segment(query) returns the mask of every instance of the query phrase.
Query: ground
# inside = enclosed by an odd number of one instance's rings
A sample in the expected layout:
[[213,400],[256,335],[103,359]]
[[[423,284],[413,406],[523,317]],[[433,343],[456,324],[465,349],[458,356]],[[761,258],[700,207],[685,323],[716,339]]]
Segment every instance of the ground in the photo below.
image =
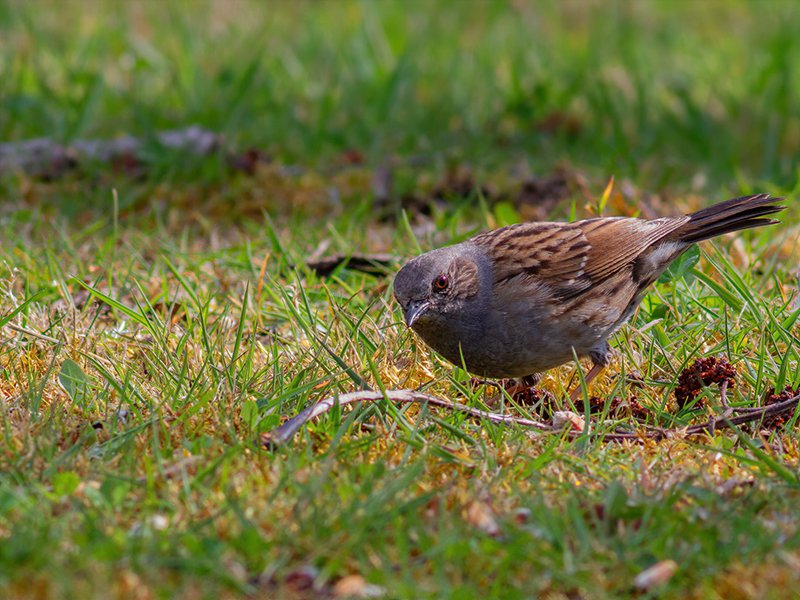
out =
[[[800,153],[800,22],[795,4],[634,2],[477,2],[458,5],[396,2],[208,2],[95,4],[92,11],[67,10],[59,3],[6,2],[0,9],[1,136],[12,144],[39,137],[57,144],[135,136],[142,146],[104,161],[76,155],[1,172],[0,211],[0,596],[11,598],[303,598],[334,597],[441,598],[790,598],[800,593],[800,478],[797,412],[692,436],[684,430],[723,413],[719,381],[731,406],[741,412],[797,393],[800,329],[797,158]],[[755,191],[787,197],[780,225],[707,242],[677,263],[653,288],[632,320],[614,339],[615,361],[577,406],[565,394],[580,379],[575,364],[548,372],[534,390],[505,397],[442,360],[406,329],[391,293],[392,275],[407,257],[493,227],[527,219],[573,219],[600,214],[656,217]],[[360,389],[418,389],[438,397],[551,424],[554,410],[574,412],[573,429],[545,433],[430,406],[375,403],[333,408],[276,448],[264,436],[314,401]],[[195,125],[219,137],[211,152],[164,147],[157,134]],[[640,439],[615,441],[600,434],[638,432]]]

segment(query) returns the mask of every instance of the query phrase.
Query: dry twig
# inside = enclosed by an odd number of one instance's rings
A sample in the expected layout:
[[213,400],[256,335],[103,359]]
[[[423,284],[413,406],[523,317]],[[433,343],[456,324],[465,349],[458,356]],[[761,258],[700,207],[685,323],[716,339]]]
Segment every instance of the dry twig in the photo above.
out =
[[300,428],[308,421],[327,412],[337,405],[343,405],[361,402],[373,402],[385,399],[396,402],[405,403],[419,403],[444,407],[498,423],[513,423],[543,431],[550,431],[552,427],[544,423],[528,419],[499,414],[470,407],[463,404],[413,390],[392,390],[386,392],[385,396],[381,392],[367,391],[352,392],[338,396],[330,396],[307,408],[272,431],[264,434],[263,441],[264,445],[276,446],[281,445],[289,441]]
[[[336,396],[330,396],[307,408],[275,429],[262,435],[262,445],[273,448],[287,443],[305,423],[327,412],[337,405],[386,400],[403,403],[419,403],[443,407],[502,424],[514,424],[533,429],[541,433],[564,433],[564,429],[535,420],[486,411],[424,393],[413,390],[392,390],[385,393],[370,391],[359,391]],[[713,434],[716,430],[734,427],[741,424],[794,411],[800,402],[800,393],[792,398],[730,418],[726,416],[711,416],[707,423],[676,429],[651,428],[635,433],[604,432],[590,433],[591,437],[600,438],[607,441],[641,441],[645,439],[660,440],[670,437],[695,435],[705,433]],[[565,433],[570,437],[581,437],[583,432],[573,430]]]
[[59,340],[52,337],[24,327],[9,322],[4,325],[4,327],[7,327],[13,331],[39,339],[44,341],[55,344],[62,344],[63,342]]
[[320,276],[327,276],[334,272],[339,266],[343,265],[347,268],[353,270],[375,275],[382,275],[386,274],[389,267],[397,262],[396,258],[387,254],[371,254],[367,255],[336,255],[307,261],[306,265]]

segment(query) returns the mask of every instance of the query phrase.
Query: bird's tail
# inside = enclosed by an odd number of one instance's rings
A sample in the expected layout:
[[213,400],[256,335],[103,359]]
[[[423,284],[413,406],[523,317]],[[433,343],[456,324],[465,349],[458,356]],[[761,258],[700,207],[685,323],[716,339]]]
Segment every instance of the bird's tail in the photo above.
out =
[[711,206],[690,214],[687,222],[673,233],[671,237],[684,242],[693,243],[734,231],[778,223],[778,220],[762,217],[782,211],[787,207],[777,204],[784,198],[772,198],[767,193],[736,198],[715,204]]

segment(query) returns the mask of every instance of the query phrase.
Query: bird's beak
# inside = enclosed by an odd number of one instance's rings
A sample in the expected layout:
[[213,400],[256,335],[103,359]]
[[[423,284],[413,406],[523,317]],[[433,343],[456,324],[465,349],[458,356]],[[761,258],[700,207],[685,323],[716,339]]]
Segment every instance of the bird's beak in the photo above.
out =
[[405,313],[407,327],[412,327],[419,317],[427,311],[430,306],[430,301],[410,301]]

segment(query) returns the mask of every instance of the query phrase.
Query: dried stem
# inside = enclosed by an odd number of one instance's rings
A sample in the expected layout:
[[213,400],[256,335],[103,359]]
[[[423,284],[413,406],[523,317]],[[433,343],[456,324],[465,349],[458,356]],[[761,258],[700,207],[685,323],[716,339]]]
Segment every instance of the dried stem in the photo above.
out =
[[[327,412],[337,405],[386,400],[403,403],[419,403],[443,407],[502,424],[514,424],[533,429],[540,433],[564,433],[564,429],[554,427],[543,422],[476,409],[463,404],[413,390],[392,390],[385,393],[370,391],[361,391],[328,397],[307,408],[272,431],[262,435],[262,444],[273,448],[287,443],[305,423]],[[712,416],[707,423],[688,427],[671,429],[655,428],[633,433],[602,432],[590,434],[590,436],[608,441],[641,441],[647,439],[658,440],[679,436],[683,437],[705,433],[713,434],[716,430],[734,427],[741,424],[791,412],[796,409],[800,400],[800,393],[792,398],[733,417],[723,415],[718,417]],[[584,433],[577,431],[568,431],[569,437],[580,437]]]
[[420,403],[439,406],[489,420],[498,423],[510,424],[512,423],[543,431],[553,431],[552,427],[544,423],[528,419],[509,416],[473,408],[466,405],[413,390],[392,390],[385,393],[370,391],[360,391],[326,398],[314,405],[307,408],[272,431],[264,434],[263,439],[264,444],[274,446],[281,445],[290,440],[299,429],[308,421],[330,410],[337,405],[343,405],[361,402],[373,402],[385,399],[396,402],[405,403]]
[[62,344],[63,342],[59,340],[52,337],[24,327],[17,325],[13,323],[7,323],[3,326],[7,327],[13,331],[29,336],[36,338],[40,340],[55,344]]
[[724,418],[728,418],[732,414],[733,410],[729,405],[727,399],[728,379],[721,381],[720,388],[720,401],[722,406],[724,410],[723,415]]

